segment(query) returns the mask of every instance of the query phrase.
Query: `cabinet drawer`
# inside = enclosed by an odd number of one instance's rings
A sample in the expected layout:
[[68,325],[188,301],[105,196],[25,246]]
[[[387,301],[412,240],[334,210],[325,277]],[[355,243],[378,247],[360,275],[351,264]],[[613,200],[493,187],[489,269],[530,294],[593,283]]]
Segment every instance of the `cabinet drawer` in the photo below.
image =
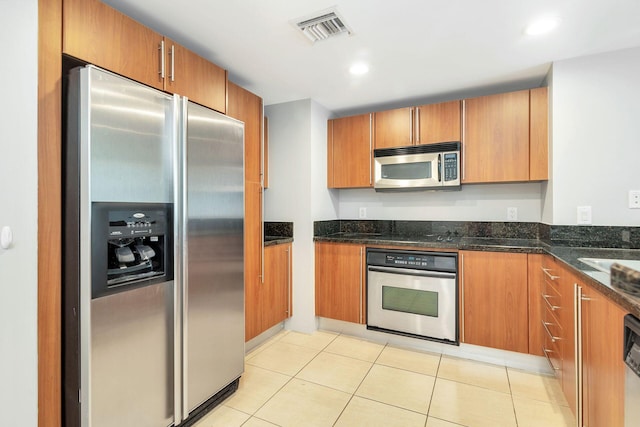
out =
[[561,329],[560,323],[555,315],[549,308],[545,307],[542,312],[542,325],[545,335],[551,340],[555,343],[557,343],[562,340],[563,336],[562,327]]
[[552,312],[556,318],[561,319],[562,304],[562,300],[561,295],[555,287],[546,280],[543,283],[541,296],[542,300],[542,307],[546,308]]
[[547,359],[553,371],[555,376],[559,378],[561,373],[562,363],[562,354],[561,350],[562,348],[557,340],[555,342],[551,339],[549,334],[547,332],[543,332],[543,353]]

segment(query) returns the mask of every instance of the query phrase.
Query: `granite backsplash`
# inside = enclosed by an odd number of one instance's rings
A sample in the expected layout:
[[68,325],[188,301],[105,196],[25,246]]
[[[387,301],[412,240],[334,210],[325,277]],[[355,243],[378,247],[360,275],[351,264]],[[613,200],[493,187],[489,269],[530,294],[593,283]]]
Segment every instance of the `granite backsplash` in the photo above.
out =
[[387,235],[402,237],[421,236],[442,236],[505,239],[536,239],[549,245],[562,246],[605,248],[640,249],[640,227],[608,226],[573,226],[555,225],[527,222],[476,222],[454,221],[404,221],[382,220],[331,220],[314,222],[314,236],[326,236],[339,233],[349,233]]
[[264,222],[264,232],[265,236],[276,237],[293,238],[293,222]]

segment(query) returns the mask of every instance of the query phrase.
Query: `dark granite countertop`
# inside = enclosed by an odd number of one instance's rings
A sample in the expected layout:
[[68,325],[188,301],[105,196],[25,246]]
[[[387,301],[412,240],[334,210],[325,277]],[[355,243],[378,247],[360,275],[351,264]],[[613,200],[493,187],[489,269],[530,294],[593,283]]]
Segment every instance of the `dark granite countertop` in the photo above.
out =
[[538,239],[496,238],[424,235],[412,237],[382,233],[366,233],[338,232],[325,235],[316,235],[313,241],[322,242],[349,243],[376,246],[399,246],[429,249],[470,250],[500,252],[534,253],[549,254],[573,269],[583,281],[587,282],[634,315],[640,318],[640,298],[611,285],[611,280],[626,280],[630,277],[635,280],[640,274],[633,270],[611,275],[597,270],[577,259],[582,257],[589,258],[629,259],[640,260],[640,249],[609,249],[586,247],[579,247],[550,245]]

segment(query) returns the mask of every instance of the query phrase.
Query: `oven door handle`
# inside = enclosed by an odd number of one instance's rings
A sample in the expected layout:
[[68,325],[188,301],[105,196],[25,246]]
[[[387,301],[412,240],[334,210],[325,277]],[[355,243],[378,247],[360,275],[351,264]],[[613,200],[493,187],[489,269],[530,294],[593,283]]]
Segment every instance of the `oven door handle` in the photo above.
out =
[[441,278],[455,279],[456,273],[443,272],[431,271],[419,270],[403,268],[398,268],[375,266],[368,266],[368,272],[378,272],[394,274],[401,275],[408,275],[424,277]]

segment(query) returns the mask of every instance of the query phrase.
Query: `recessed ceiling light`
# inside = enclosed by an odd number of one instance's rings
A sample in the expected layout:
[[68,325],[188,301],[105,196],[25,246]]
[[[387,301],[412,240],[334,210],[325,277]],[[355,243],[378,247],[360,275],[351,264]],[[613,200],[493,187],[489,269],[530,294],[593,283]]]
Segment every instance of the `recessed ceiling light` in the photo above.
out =
[[350,67],[349,72],[353,75],[361,75],[366,74],[369,70],[369,68],[367,64],[363,63],[357,63],[355,64],[354,64]]
[[535,21],[528,25],[525,30],[525,34],[533,36],[546,34],[556,28],[559,23],[559,18],[543,18]]

